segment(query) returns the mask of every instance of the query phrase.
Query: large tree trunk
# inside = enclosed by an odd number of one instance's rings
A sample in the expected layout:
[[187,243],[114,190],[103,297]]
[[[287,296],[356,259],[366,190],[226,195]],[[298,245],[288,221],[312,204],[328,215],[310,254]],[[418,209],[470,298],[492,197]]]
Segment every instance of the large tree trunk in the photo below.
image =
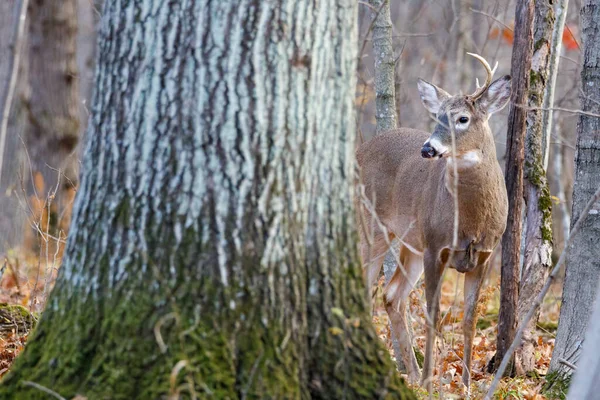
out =
[[[536,0],[535,5],[534,28],[533,40],[535,44],[529,76],[528,104],[532,109],[527,111],[527,127],[525,144],[524,187],[524,196],[526,204],[525,246],[517,312],[517,320],[520,322],[534,305],[536,299],[542,288],[552,266],[552,204],[543,160],[544,146],[542,138],[543,116],[542,108],[545,90],[548,84],[550,60],[552,53],[551,47],[553,26],[555,20],[552,0]],[[536,326],[539,315],[539,308],[535,315],[529,322],[524,332],[522,342],[515,355],[516,374],[523,375],[535,369],[535,353],[537,342]]]
[[78,159],[74,152],[80,136],[79,80],[77,74],[76,48],[77,44],[77,0],[38,0],[30,4],[28,14],[30,19],[29,28],[29,50],[28,55],[29,73],[28,80],[30,93],[27,97],[28,122],[25,139],[32,171],[28,175],[34,178],[28,185],[27,191],[30,196],[33,222],[50,221],[41,224],[40,229],[56,237],[60,235],[59,231],[68,228],[69,218],[63,219],[66,210],[70,209],[73,193],[78,177]]
[[[560,361],[565,360],[575,363],[579,357],[586,328],[592,309],[600,276],[600,247],[597,242],[600,235],[600,206],[596,205],[582,226],[581,231],[573,240],[573,246],[568,248],[560,316],[554,351],[550,367],[551,371],[565,377],[570,376],[572,370]],[[580,217],[583,209],[600,184],[600,118],[582,114],[579,118],[577,146],[575,165],[576,170],[573,196],[572,221],[576,222]],[[580,14],[584,52],[583,68],[581,73],[582,85],[581,107],[583,111],[600,114],[600,107],[597,101],[600,97],[600,32],[597,27],[600,22],[600,4],[593,0],[587,0],[583,2]]]
[[351,187],[354,177],[354,104],[356,53],[356,2],[349,0],[248,2],[108,0],[104,7],[92,119],[87,136],[81,186],[77,198],[64,263],[45,312],[28,345],[0,389],[0,394],[26,399],[46,398],[45,394],[24,381],[31,381],[71,399],[76,393],[88,398],[151,399],[182,396],[200,398],[409,398],[373,328],[358,256]]
[[[514,338],[517,326],[517,312],[519,288],[523,198],[523,168],[527,110],[521,106],[527,103],[533,47],[533,30],[534,4],[533,0],[524,0],[517,2],[515,14],[515,23],[514,42],[511,65],[512,85],[512,92],[508,123],[505,176],[509,203],[509,213],[506,230],[503,236],[502,243],[501,288],[498,328],[497,352],[489,367],[494,370],[498,367]],[[511,363],[512,367],[507,369],[507,374],[514,374],[514,363]]]

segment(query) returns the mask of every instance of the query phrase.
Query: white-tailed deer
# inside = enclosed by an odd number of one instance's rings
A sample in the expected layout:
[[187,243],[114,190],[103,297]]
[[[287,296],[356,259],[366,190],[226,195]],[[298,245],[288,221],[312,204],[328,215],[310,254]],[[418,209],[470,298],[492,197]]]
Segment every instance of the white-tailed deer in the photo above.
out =
[[[465,274],[464,293],[464,357],[463,382],[469,388],[473,336],[475,331],[477,302],[491,254],[499,242],[506,226],[508,203],[503,174],[497,160],[494,138],[487,122],[491,114],[503,108],[510,98],[510,75],[492,82],[493,71],[481,56],[471,54],[483,64],[487,73],[486,83],[470,95],[451,95],[432,84],[419,79],[418,87],[422,103],[428,111],[436,116],[437,124],[432,134],[404,127],[375,137],[358,148],[357,156],[368,201],[362,203],[363,221],[369,226],[361,231],[361,251],[368,286],[372,287],[379,275],[384,256],[393,237],[400,239],[399,258],[400,264],[384,291],[385,306],[393,327],[397,333],[404,363],[410,381],[415,382],[420,378],[406,317],[407,296],[424,270],[427,308],[432,326],[429,322],[422,380],[429,387],[433,369],[434,330],[438,322],[440,280],[445,267],[451,267]],[[453,249],[455,199],[458,205],[458,245]],[[455,198],[454,167],[458,174]],[[455,154],[452,145],[452,135],[455,135]]]

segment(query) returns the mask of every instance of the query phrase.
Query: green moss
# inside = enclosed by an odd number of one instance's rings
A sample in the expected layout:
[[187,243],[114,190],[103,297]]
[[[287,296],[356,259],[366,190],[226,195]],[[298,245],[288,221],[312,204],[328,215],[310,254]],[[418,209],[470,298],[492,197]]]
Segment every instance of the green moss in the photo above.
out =
[[[536,86],[540,84],[542,78],[540,73],[537,72],[533,70],[530,70],[529,84],[530,88],[533,88],[538,87]],[[531,97],[531,92],[530,95]]]
[[552,399],[556,399],[565,400],[567,395],[571,380],[571,376],[565,376],[557,371],[552,371],[547,374],[545,379],[546,381],[542,388],[542,392],[547,398]]
[[414,351],[418,366],[421,368],[423,368],[424,360],[424,355],[417,346],[414,346]]
[[19,334],[24,334],[29,332],[35,325],[37,318],[34,314],[32,314],[24,307],[19,305],[3,303],[0,303],[0,336],[12,332]]
[[537,188],[539,196],[538,199],[538,208],[542,214],[542,223],[540,227],[543,241],[548,242],[552,242],[552,200],[547,182],[545,170],[543,169],[541,157],[538,151],[536,151],[534,143],[528,143],[529,151],[535,153],[529,157],[536,160],[532,162],[530,159],[525,161],[525,171],[527,180]]
[[545,44],[549,45],[548,41],[544,38],[540,38],[534,45],[534,53],[537,51]]

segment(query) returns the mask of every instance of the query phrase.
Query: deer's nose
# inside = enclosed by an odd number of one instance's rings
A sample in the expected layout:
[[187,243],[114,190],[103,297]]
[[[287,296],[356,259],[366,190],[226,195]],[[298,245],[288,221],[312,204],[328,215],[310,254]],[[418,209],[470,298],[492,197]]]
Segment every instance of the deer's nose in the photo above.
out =
[[421,154],[423,158],[432,158],[436,156],[437,154],[436,150],[430,145],[429,141],[428,141],[426,142],[425,142],[421,150]]

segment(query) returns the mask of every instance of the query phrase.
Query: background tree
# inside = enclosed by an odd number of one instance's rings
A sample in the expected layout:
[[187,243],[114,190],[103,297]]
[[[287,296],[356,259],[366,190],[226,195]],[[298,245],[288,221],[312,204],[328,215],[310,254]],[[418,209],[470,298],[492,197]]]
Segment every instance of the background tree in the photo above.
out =
[[77,394],[90,398],[158,398],[168,396],[231,398],[411,398],[405,391],[373,329],[357,249],[351,188],[354,177],[354,93],[356,58],[356,1],[345,0],[317,2],[282,0],[275,2],[242,3],[195,0],[172,3],[148,0],[114,1],[105,2],[92,119],[87,137],[84,170],[63,265],[52,296],[32,339],[1,387],[0,394],[25,399],[44,398],[50,390],[70,399]]
[[[373,29],[372,41],[374,58],[376,115],[376,134],[380,134],[398,127],[396,109],[396,69],[393,44],[393,28],[389,0],[369,0],[372,7]],[[397,266],[396,258],[391,250],[385,256],[383,267],[386,283],[391,280]],[[392,341],[397,364],[399,371],[406,371],[402,360],[397,336],[390,322],[389,327],[392,337]],[[395,239],[391,246],[398,248],[398,243]]]
[[22,118],[18,105],[19,103],[17,94],[21,88],[19,77],[25,36],[27,1],[23,0],[5,0],[0,5],[0,166],[0,238],[0,253],[4,253],[8,249],[18,244],[20,240],[13,236],[13,232],[20,232],[25,218],[24,212],[19,209],[16,194],[18,187],[18,172],[20,165],[19,149],[21,147],[18,140],[17,130]]
[[[69,221],[60,218],[71,205],[73,191],[78,179],[78,156],[75,152],[80,134],[80,103],[76,53],[77,43],[77,0],[67,0],[59,2],[48,0],[41,0],[30,4],[28,11],[29,20],[28,53],[28,92],[25,98],[25,105],[27,112],[27,125],[23,138],[28,154],[28,166],[31,170],[28,176],[27,192],[30,197],[33,225],[40,225],[34,232],[51,230],[50,234],[58,237],[60,227],[65,231]],[[40,224],[40,220],[49,222]]]
[[[534,4],[533,0],[525,0],[517,2],[515,17],[514,43],[511,66],[512,86],[512,93],[509,112],[505,169],[505,177],[509,202],[509,213],[506,230],[503,236],[502,246],[501,288],[498,327],[497,352],[490,365],[491,369],[496,369],[513,340],[517,326],[517,312],[520,276],[520,254],[522,230],[522,216],[524,147],[527,111],[523,106],[527,101],[533,46],[533,30]],[[511,367],[507,372],[512,375],[515,371]]]
[[[526,128],[524,172],[524,196],[526,207],[525,243],[517,312],[517,321],[522,321],[524,317],[533,306],[535,299],[540,292],[552,266],[552,203],[544,163],[545,144],[543,140],[543,131],[544,117],[552,117],[543,113],[545,94],[549,89],[549,75],[550,61],[557,49],[552,48],[552,37],[555,21],[555,17],[552,0],[537,0],[534,6],[534,25],[533,40],[534,45],[531,67],[529,74],[528,105]],[[523,375],[536,369],[535,351],[537,346],[536,326],[539,314],[539,309],[524,333],[522,343],[515,355],[516,374]]]
[[[559,324],[550,369],[555,374],[565,377],[571,376],[572,371],[561,359],[575,365],[581,353],[581,347],[592,309],[600,276],[600,248],[597,243],[600,232],[600,207],[596,204],[581,228],[581,233],[574,238],[572,247],[568,249]],[[576,172],[573,193],[572,221],[578,220],[585,205],[600,185],[600,120],[597,116],[581,114],[577,127],[577,147],[575,167]],[[580,13],[583,43],[583,62],[581,74],[581,107],[584,112],[600,114],[600,106],[598,102],[600,98],[600,33],[597,28],[600,23],[600,5],[592,0],[582,1]]]

